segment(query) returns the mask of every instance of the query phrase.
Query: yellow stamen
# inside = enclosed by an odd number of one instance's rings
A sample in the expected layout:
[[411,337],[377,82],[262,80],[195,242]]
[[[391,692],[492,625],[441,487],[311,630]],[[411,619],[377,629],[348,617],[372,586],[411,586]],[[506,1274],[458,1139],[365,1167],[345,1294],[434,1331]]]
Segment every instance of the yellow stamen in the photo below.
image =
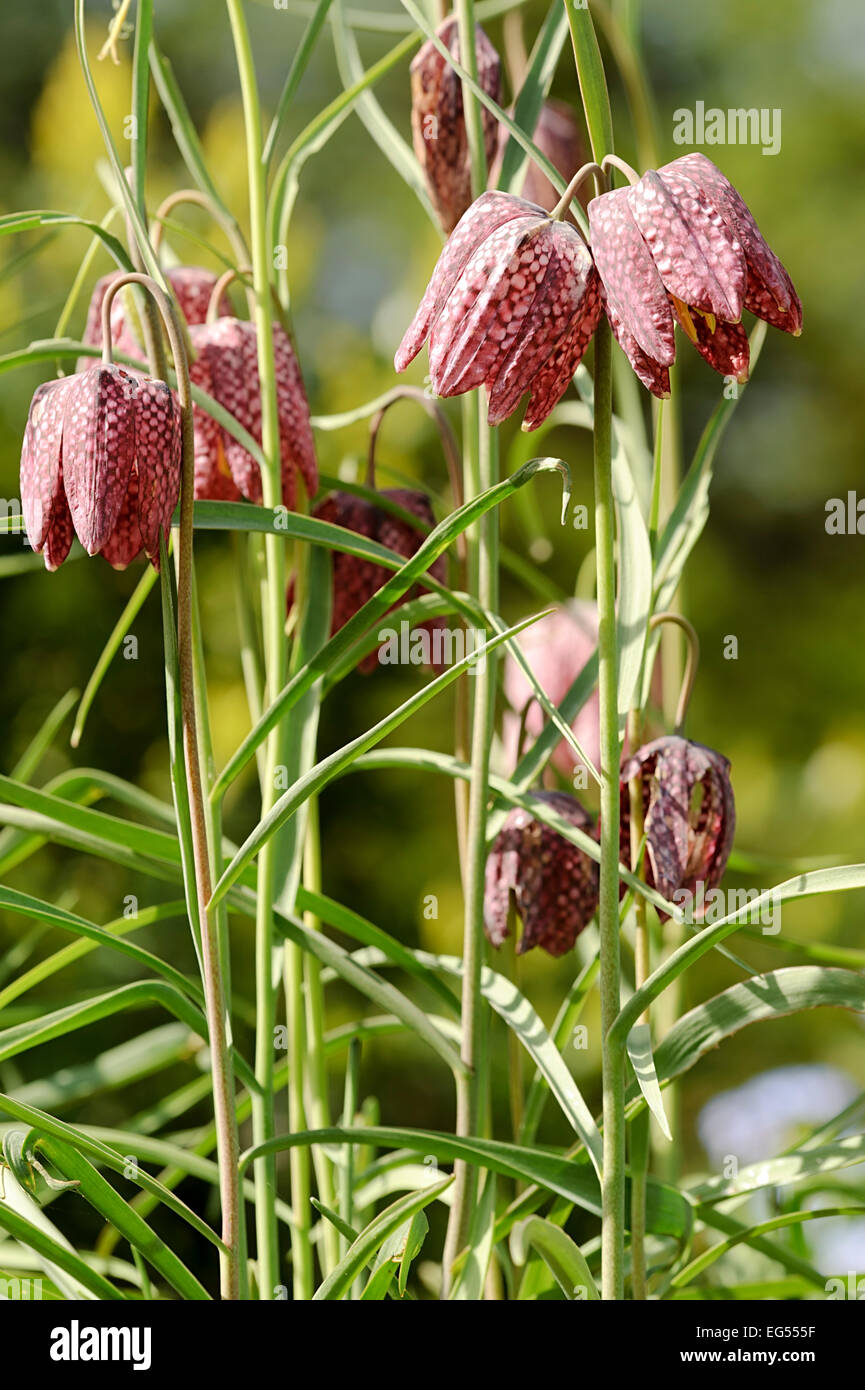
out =
[[682,327],[693,344],[697,344],[697,332],[691,316],[691,312],[686,304],[675,296],[671,295],[672,300],[679,320]]
[[230,478],[232,475],[224,450],[221,438],[217,440],[217,470],[224,476]]

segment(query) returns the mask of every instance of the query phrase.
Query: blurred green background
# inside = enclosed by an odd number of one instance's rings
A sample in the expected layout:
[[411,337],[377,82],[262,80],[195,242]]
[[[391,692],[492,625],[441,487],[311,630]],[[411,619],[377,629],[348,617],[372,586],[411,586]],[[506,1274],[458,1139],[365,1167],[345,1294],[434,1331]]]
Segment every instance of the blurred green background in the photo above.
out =
[[[754,146],[704,147],[739,188],[797,285],[805,310],[805,332],[798,342],[770,331],[754,381],[734,415],[717,459],[710,522],[686,573],[687,610],[700,631],[703,653],[688,732],[731,758],[738,813],[737,849],[766,860],[748,886],[769,887],[800,857],[862,858],[865,759],[862,537],[826,535],[825,503],[859,487],[865,417],[862,235],[865,186],[856,174],[865,140],[865,17],[857,1],[646,0],[643,44],[657,104],[662,159],[674,158],[673,111],[694,104],[782,109],[782,146],[774,158]],[[288,249],[294,328],[313,413],[328,414],[359,405],[393,385],[392,354],[438,252],[437,234],[354,115],[304,171]],[[462,914],[450,785],[427,776],[385,771],[341,780],[322,799],[325,889],[409,943],[457,952]],[[100,177],[102,148],[75,57],[68,0],[44,0],[37,6],[6,2],[0,14],[0,213],[41,206],[102,218],[110,203]],[[7,771],[62,693],[84,684],[141,570],[117,574],[101,561],[69,563],[54,577],[26,565],[19,541],[2,545],[0,715]],[[75,764],[109,769],[168,799],[159,608],[154,595],[135,624],[139,659],[113,662],[76,755],[65,744],[69,723],[39,771],[44,780]],[[220,190],[245,225],[247,203],[242,122],[227,18],[214,0],[156,1],[156,30],[193,114]],[[684,1085],[685,1143],[691,1165],[706,1164],[696,1121],[703,1102],[770,1067],[793,1062],[829,1064],[861,1088],[865,1075],[859,1020],[823,1011],[752,1028],[701,1062]],[[51,334],[87,244],[85,231],[30,232],[0,241],[0,354]],[[219,763],[248,728],[237,656],[230,544],[207,535],[198,548]],[[365,1051],[363,1090],[378,1096],[384,1120],[444,1129],[452,1124],[450,1081],[439,1065],[412,1043],[383,1041]],[[129,893],[146,906],[160,886],[72,853],[49,847],[11,876],[11,883],[103,922],[118,916]],[[326,753],[394,707],[423,677],[388,667],[345,682],[324,709],[321,746]],[[411,405],[400,405],[383,425],[379,474],[416,477],[449,507],[446,474],[428,419]],[[287,11],[249,6],[263,100],[272,112],[309,8],[291,2]],[[784,909],[784,935],[802,941],[861,946],[862,897],[838,894]],[[0,1067],[3,1090],[93,1055],[138,1030],[141,1019],[121,1019]],[[46,373],[25,368],[0,378],[0,492],[16,498],[20,441],[31,391]],[[543,529],[553,546],[544,570],[567,593],[591,541],[557,525],[558,483],[544,478],[535,486]],[[720,393],[720,380],[683,344],[680,379],[686,459]],[[299,91],[288,134],[293,137],[341,89],[327,26]],[[42,1008],[134,976],[118,957],[98,952],[41,991]],[[182,1066],[88,1102],[87,1120],[111,1125],[189,1074]],[[154,97],[148,197],[150,206],[188,181]],[[0,923],[1,983],[59,944],[8,915]],[[545,1018],[551,1018],[574,967],[535,953],[522,963],[522,981]],[[364,464],[365,426],[318,435],[321,470],[350,477]],[[398,742],[451,749],[454,711],[447,695],[401,732]],[[128,44],[120,65],[98,64],[97,81],[119,146],[129,101]],[[543,448],[569,459],[576,501],[591,502],[589,439],[558,431]],[[407,61],[375,89],[392,121],[409,138]],[[713,954],[688,979],[693,999],[705,997],[737,978],[733,966]],[[228,833],[243,835],[257,812],[254,787],[246,780],[228,802]],[[141,932],[138,939],[192,966],[183,925]],[[251,995],[251,929],[240,922],[233,937],[236,985],[241,998]],[[610,64],[618,151],[636,159],[626,102]],[[537,597],[506,574],[503,609],[514,620],[537,607]],[[513,505],[501,513],[506,543],[527,552],[526,515]],[[796,957],[751,941],[741,951],[759,969],[793,963]],[[396,42],[400,34],[358,34],[366,66]],[[565,48],[553,91],[578,104],[570,51]],[[570,1059],[597,1101],[597,1058],[591,1051]],[[90,4],[92,54],[104,38],[110,5]],[[172,232],[166,242],[185,261],[218,264]],[[176,217],[197,234],[220,237],[200,212],[188,208]],[[331,1023],[357,1012],[358,1001],[335,988]],[[497,1051],[497,1104],[506,1105],[505,1052]],[[531,42],[546,8],[532,3],[524,11]],[[426,894],[438,895],[438,919],[423,919]],[[724,638],[738,637],[738,661],[723,659]],[[501,18],[484,23],[501,52]],[[551,1110],[543,1136],[564,1138]],[[72,322],[82,328],[87,290]],[[425,353],[410,378],[423,378]]]

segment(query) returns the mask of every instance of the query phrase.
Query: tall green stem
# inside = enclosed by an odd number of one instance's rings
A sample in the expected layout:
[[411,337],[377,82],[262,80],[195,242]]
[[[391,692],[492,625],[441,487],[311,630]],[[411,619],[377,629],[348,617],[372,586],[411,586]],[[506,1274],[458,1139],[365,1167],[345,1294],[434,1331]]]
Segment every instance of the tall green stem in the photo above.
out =
[[[474,689],[471,742],[471,776],[466,825],[467,842],[460,859],[464,870],[464,927],[461,1017],[462,1027],[461,1055],[469,1074],[456,1080],[456,1135],[466,1138],[478,1132],[486,1087],[483,1038],[483,1002],[480,987],[483,962],[483,908],[490,745],[494,719],[497,659],[488,653],[483,666],[473,677]],[[465,402],[463,415],[464,495],[466,500],[494,484],[498,476],[498,435],[483,422],[481,393],[473,393]],[[467,537],[467,573],[470,587],[486,611],[498,611],[498,515],[493,508]],[[459,1162],[454,1164],[454,1193],[442,1262],[442,1296],[448,1297],[453,1262],[466,1240],[476,1196],[477,1172],[472,1166]],[[462,95],[475,198],[486,188],[487,170],[481,109],[474,91],[463,81]],[[477,81],[477,62],[473,0],[457,0],[460,55],[467,72]]]
[[184,337],[171,299],[154,280],[141,273],[132,273],[114,280],[105,294],[102,311],[103,352],[107,361],[111,356],[110,310],[114,295],[126,284],[139,284],[158,305],[174,358],[181,418],[181,480],[177,594],[177,640],[182,739],[190,819],[195,896],[200,934],[199,942],[211,1063],[222,1216],[222,1238],[227,1250],[221,1256],[221,1290],[223,1299],[238,1299],[240,1292],[239,1248],[242,1206],[238,1171],[239,1149],[235,1106],[230,1024],[223,961],[224,940],[220,934],[219,909],[211,907],[214,861],[213,826],[205,792],[197,714],[196,630],[197,620],[194,585],[194,455],[191,390]]
[[[496,680],[496,657],[487,653],[483,666],[472,678],[474,689],[471,743],[471,775],[467,822],[467,843],[463,859],[465,865],[462,1000],[462,1056],[470,1075],[457,1081],[456,1135],[466,1137],[479,1133],[486,1091],[483,1000],[480,987],[483,964],[483,911],[490,748],[494,719]],[[494,485],[498,476],[498,435],[481,420],[482,401],[475,397],[473,412],[465,411],[466,424],[473,427],[478,451],[468,450],[464,490],[467,498]],[[475,1168],[461,1163],[455,1164],[454,1194],[443,1261],[443,1290],[449,1289],[451,1265],[465,1242],[477,1193],[477,1173]],[[485,516],[469,542],[474,553],[477,600],[486,611],[498,611],[498,531],[494,510]]]
[[[649,1112],[644,1109],[630,1121],[629,1148],[631,1179],[631,1287],[634,1301],[644,1300],[647,1292],[645,1250],[647,1181],[649,1154]],[[629,782],[630,837],[630,862],[635,873],[642,877],[644,823],[642,778],[638,776]],[[640,988],[650,974],[650,949],[646,899],[637,893],[634,899],[635,929],[635,987]],[[640,709],[630,711],[628,727],[630,749],[635,753],[642,743],[642,722]],[[649,1024],[648,1009],[640,1018],[639,1023]]]
[[[262,470],[263,506],[274,509],[282,503],[279,430],[272,333],[271,270],[267,233],[265,171],[262,155],[262,124],[257,82],[243,0],[226,0],[236,55],[243,104],[249,184],[250,229],[262,420],[262,447],[267,467]],[[275,1135],[273,1089],[276,984],[274,950],[273,902],[277,894],[277,840],[271,837],[259,858],[256,922],[256,1021],[255,1073],[262,1091],[253,1100],[253,1140],[256,1145],[265,1143]],[[263,589],[263,613],[267,698],[272,700],[285,683],[287,671],[287,645],[285,635],[286,575],[284,541],[272,532],[265,537],[265,579]],[[259,1296],[272,1299],[281,1282],[275,1207],[276,1191],[275,1158],[271,1155],[254,1163]],[[268,739],[262,794],[262,814],[267,814],[276,798],[278,769],[284,765],[284,730],[279,726]],[[292,1085],[301,1085],[301,1077],[293,1076]]]
[[602,1298],[621,1299],[624,1293],[625,1156],[624,1069],[621,1051],[610,1048],[609,1033],[620,1009],[619,864],[619,785],[620,749],[617,702],[617,669],[615,528],[611,462],[612,369],[610,328],[603,317],[595,335],[594,435],[595,536],[597,577],[601,779],[601,851],[599,912],[604,1141],[602,1199]]

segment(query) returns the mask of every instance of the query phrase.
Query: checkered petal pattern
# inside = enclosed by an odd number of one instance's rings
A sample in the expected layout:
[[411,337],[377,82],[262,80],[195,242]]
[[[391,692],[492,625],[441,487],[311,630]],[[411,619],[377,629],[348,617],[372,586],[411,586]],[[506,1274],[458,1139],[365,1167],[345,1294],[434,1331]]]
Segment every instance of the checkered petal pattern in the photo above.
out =
[[[512,894],[523,928],[517,951],[521,955],[538,945],[555,958],[572,950],[577,937],[594,915],[598,902],[598,864],[569,840],[539,821],[521,806],[511,810],[488,856],[485,873],[484,924],[487,937],[495,947],[500,947],[508,936],[509,901]],[[595,823],[576,799],[563,792],[541,792],[533,794],[533,801],[548,806],[575,827],[596,838]]]
[[[260,444],[262,440],[261,398],[256,328],[250,321],[224,316],[211,323],[194,326],[189,333],[196,356],[189,369],[192,382],[214,398]],[[272,327],[280,438],[282,501],[290,510],[296,506],[298,472],[310,497],[318,491],[318,474],[308,403],[297,358],[288,335],[278,323]],[[249,451],[200,406],[193,406],[196,472],[196,498],[262,501],[260,466]]]
[[[411,122],[414,149],[423,171],[430,197],[445,233],[450,233],[471,203],[471,162],[464,115],[461,79],[429,39],[421,46],[410,67],[412,101]],[[480,26],[475,26],[475,41],[478,81],[483,91],[497,102],[501,100],[501,66],[499,56]],[[456,60],[460,61],[459,27],[456,18],[450,16],[437,28],[436,35]],[[484,108],[481,115],[488,166],[493,162],[497,144],[497,124],[494,116]]]
[[[407,559],[415,554],[424,537],[423,532],[389,511],[353,494],[338,492],[329,495],[314,510],[315,517],[355,532],[384,546]],[[374,562],[338,551],[333,551],[333,596],[331,636],[343,627],[384,584],[392,572]],[[379,494],[417,517],[429,530],[436,524],[428,495],[412,489],[385,489]],[[430,572],[440,583],[446,580],[446,560],[441,556],[430,566]],[[358,668],[364,675],[372,672],[377,666],[377,651],[372,651],[359,663]],[[416,585],[406,597],[414,597],[429,591],[422,585]],[[443,620],[433,619],[421,626],[430,631],[441,625]],[[293,591],[289,592],[289,605],[293,600]]]
[[68,554],[75,534],[89,554],[101,553],[116,568],[123,568],[143,550],[157,563],[160,531],[166,534],[179,494],[181,478],[181,435],[179,406],[166,383],[131,373],[116,365],[101,365],[38,388],[32,402],[22,450],[21,489],[27,535],[34,550],[43,554],[47,569],[56,569]]
[[525,428],[537,427],[563,395],[595,329],[600,312],[600,284],[589,253],[576,230],[568,224],[551,221],[541,208],[505,194],[484,194],[469,210],[445,247],[419,309],[396,354],[395,365],[401,371],[429,337],[430,380],[434,393],[447,398],[485,385],[489,395],[489,422],[496,425],[512,413],[527,390],[533,392]]
[[740,321],[743,308],[793,336],[802,332],[802,307],[786,269],[765,241],[742,197],[716,166],[702,154],[691,153],[644,175],[633,187],[603,194],[588,205],[593,254],[603,285],[604,305],[613,331],[641,381],[659,398],[669,394],[669,368],[675,357],[673,323],[678,322],[702,356],[721,374],[742,383],[748,379],[749,357],[748,340]]
[[677,736],[659,738],[639,749],[621,768],[621,857],[624,864],[631,864],[629,782],[639,776],[643,786],[646,847],[645,882],[669,899],[681,888],[696,895],[699,882],[709,891],[721,881],[731,849],[735,830],[735,807],[728,760],[717,752]]

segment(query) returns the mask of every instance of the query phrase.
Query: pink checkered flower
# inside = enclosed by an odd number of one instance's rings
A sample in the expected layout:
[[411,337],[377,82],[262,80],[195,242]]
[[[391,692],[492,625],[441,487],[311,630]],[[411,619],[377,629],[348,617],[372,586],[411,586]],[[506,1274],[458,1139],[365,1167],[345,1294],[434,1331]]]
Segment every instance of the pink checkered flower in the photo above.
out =
[[[461,79],[431,41],[426,40],[411,63],[412,112],[411,118],[414,149],[423,170],[430,196],[444,231],[450,233],[471,203],[471,162],[464,115]],[[480,26],[475,26],[478,81],[483,90],[498,103],[501,96],[501,66],[499,56]],[[452,16],[440,23],[436,35],[456,60],[460,62],[459,28],[457,19]],[[497,124],[494,116],[484,108],[482,117],[487,163],[492,163],[497,144]]]
[[591,256],[575,227],[550,219],[543,208],[495,190],[481,195],[462,218],[444,248],[418,310],[395,355],[395,368],[402,372],[429,338],[430,381],[434,392],[443,397],[458,395],[484,385],[489,393],[488,421],[496,425],[513,413],[525,391],[531,392],[523,429],[534,429],[547,417],[566,390],[594,332],[601,311],[600,284]]
[[[190,381],[215,398],[260,445],[261,441],[261,399],[256,328],[251,322],[226,315],[212,322],[192,326],[189,333],[196,357],[190,364]],[[318,491],[318,473],[309,409],[301,373],[290,339],[280,324],[274,323],[273,332],[281,454],[282,500],[290,510],[296,507],[298,470],[310,498]],[[197,404],[193,409],[195,452],[195,497],[236,501],[246,498],[258,504],[263,499],[259,465],[247,449]]]
[[658,397],[669,395],[669,367],[675,359],[674,322],[678,322],[699,352],[717,372],[743,383],[749,376],[749,343],[740,320],[743,308],[793,336],[802,332],[802,307],[786,269],[766,243],[742,197],[714,164],[701,153],[690,153],[657,170],[648,170],[635,185],[593,198],[588,208],[593,254],[603,284],[605,305],[613,331],[641,381]]
[[[598,902],[598,865],[584,851],[520,807],[515,807],[509,814],[488,855],[485,874],[484,923],[486,935],[493,945],[499,948],[507,937],[510,895],[524,928],[516,950],[520,955],[538,945],[555,958],[572,949],[577,937],[594,915]],[[565,793],[544,791],[533,794],[533,801],[547,806],[575,827],[596,838],[596,823],[575,798]]]
[[[416,553],[424,538],[423,532],[389,511],[364,498],[344,491],[328,495],[315,509],[313,515],[317,518],[345,528],[387,547],[407,559]],[[338,551],[333,551],[333,576],[332,635],[342,628],[384,584],[392,572],[372,561]],[[427,527],[433,528],[435,520],[429,498],[425,493],[410,489],[385,489],[379,494],[413,515]],[[440,582],[446,581],[446,563],[443,555],[430,566],[430,574]],[[372,673],[377,663],[377,650],[363,658],[357,668],[364,674]],[[444,624],[444,619],[438,618],[423,624],[423,628],[431,632]],[[418,584],[407,597],[417,596],[428,591]]]
[[674,893],[683,889],[698,898],[697,884],[702,884],[705,892],[715,888],[722,878],[732,846],[735,828],[735,805],[728,760],[719,753],[678,736],[665,736],[648,743],[622,764],[621,775],[620,857],[623,864],[631,865],[629,782],[639,776],[643,784],[644,826],[646,845],[644,879],[670,901]]
[[21,494],[26,531],[33,550],[43,553],[47,569],[55,570],[67,556],[75,534],[89,555],[101,553],[115,568],[122,569],[143,550],[157,564],[160,532],[165,536],[179,495],[181,476],[180,410],[167,383],[100,363],[92,369],[38,387],[31,404],[21,455]]
[[[593,601],[572,599],[527,628],[518,638],[518,644],[543,691],[555,706],[559,705],[595,650],[598,636],[597,604]],[[517,762],[519,733],[524,720],[524,733],[534,740],[540,735],[547,721],[547,716],[522,668],[508,653],[504,659],[503,680],[504,691],[511,708],[503,717],[503,737],[509,764]],[[598,693],[594,690],[571,725],[577,740],[595,767],[600,762]],[[563,738],[554,749],[550,762],[565,776],[571,778],[578,761],[577,753]]]

